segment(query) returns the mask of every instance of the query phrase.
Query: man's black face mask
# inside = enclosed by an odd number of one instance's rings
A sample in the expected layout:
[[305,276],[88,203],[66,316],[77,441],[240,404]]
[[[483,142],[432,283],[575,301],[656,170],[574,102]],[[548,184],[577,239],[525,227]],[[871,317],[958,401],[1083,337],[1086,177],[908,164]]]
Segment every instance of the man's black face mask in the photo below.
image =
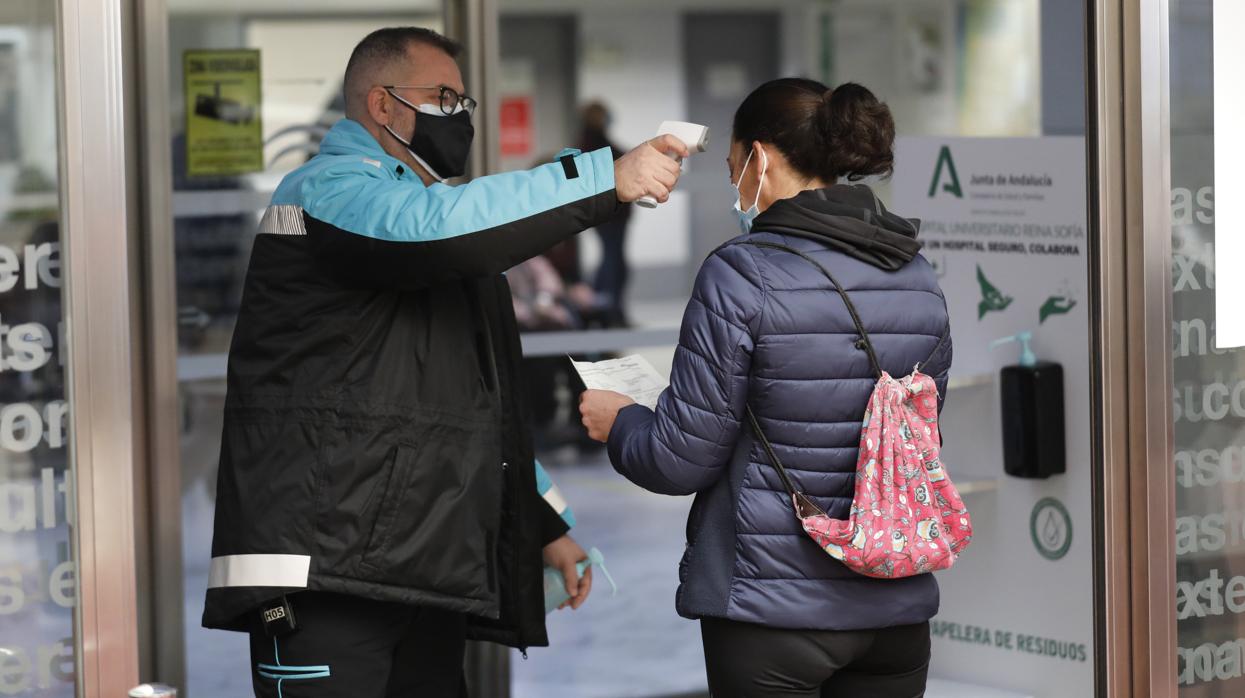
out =
[[414,105],[389,90],[390,95],[404,105],[416,112],[414,132],[409,138],[402,138],[386,124],[385,129],[396,139],[405,146],[418,163],[423,166],[438,182],[465,174],[474,132],[470,113],[458,105],[453,114],[445,115],[438,105]]

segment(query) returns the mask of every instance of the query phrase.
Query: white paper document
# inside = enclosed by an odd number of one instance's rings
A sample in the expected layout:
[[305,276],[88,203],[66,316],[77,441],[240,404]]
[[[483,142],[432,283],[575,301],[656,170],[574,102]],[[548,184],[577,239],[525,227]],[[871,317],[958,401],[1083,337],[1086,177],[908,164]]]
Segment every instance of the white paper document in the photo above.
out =
[[588,389],[613,391],[626,395],[639,404],[655,409],[659,395],[668,385],[667,379],[660,375],[648,361],[639,355],[632,355],[616,359],[595,362],[579,362],[572,360],[572,364]]

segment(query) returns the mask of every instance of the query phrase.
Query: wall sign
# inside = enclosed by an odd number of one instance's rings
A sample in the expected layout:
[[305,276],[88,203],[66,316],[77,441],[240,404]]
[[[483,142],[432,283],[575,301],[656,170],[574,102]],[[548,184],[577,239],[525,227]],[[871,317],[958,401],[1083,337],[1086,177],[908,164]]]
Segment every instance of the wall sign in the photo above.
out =
[[1066,555],[1072,543],[1073,523],[1068,511],[1058,499],[1047,497],[1039,501],[1034,507],[1030,516],[1029,529],[1034,546],[1043,557],[1052,560],[1059,560]]
[[183,53],[184,90],[186,98],[186,152],[187,174],[192,177],[236,175],[264,170],[261,116],[260,52],[256,50],[193,50]]
[[[936,268],[950,313],[955,355],[951,376],[972,386],[949,391],[943,416],[944,460],[956,483],[986,480],[998,486],[965,498],[975,524],[974,542],[951,570],[939,574],[943,609],[935,620],[932,675],[1041,698],[1084,696],[1093,694],[1093,550],[1087,531],[1092,531],[1089,319],[1084,139],[1072,137],[1018,138],[953,138],[917,137],[898,139],[892,208],[897,214],[920,219],[923,254]],[[1003,471],[1002,402],[997,372],[1004,366],[1019,363],[1015,344],[991,350],[992,340],[1030,330],[1036,356],[1063,365],[1067,473],[1044,479],[1011,478]]]
[[499,133],[500,152],[503,157],[531,157],[534,149],[534,126],[532,118],[532,98],[526,95],[512,95],[504,97],[500,100],[499,113],[500,126]]

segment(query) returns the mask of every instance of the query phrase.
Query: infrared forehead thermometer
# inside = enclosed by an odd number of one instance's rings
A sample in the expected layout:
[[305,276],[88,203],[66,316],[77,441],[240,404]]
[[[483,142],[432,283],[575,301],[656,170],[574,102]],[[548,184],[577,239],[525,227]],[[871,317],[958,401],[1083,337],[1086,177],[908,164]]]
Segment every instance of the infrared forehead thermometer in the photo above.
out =
[[[676,121],[663,121],[657,131],[657,136],[668,134],[673,135],[681,140],[686,146],[690,153],[704,152],[707,148],[709,137],[709,130],[707,126],[688,122]],[[636,203],[646,208],[656,208],[657,202],[652,196],[645,196],[639,199]],[[667,151],[668,156],[681,163],[683,159]]]

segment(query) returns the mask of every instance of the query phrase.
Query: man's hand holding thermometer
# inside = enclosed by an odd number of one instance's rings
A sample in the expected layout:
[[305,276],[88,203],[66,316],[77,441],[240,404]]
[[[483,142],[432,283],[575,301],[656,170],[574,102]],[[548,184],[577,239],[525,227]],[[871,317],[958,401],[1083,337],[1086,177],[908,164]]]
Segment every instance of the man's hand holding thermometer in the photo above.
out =
[[641,144],[615,161],[615,189],[618,200],[624,203],[634,202],[644,197],[649,197],[658,202],[665,202],[678,180],[681,170],[680,159],[691,154],[686,144],[675,135],[666,133]]
[[[690,154],[704,152],[707,148],[709,136],[708,126],[687,122],[675,121],[665,121],[659,126],[658,133],[659,138],[665,135],[672,135],[684,143],[685,149],[670,149],[665,151],[666,155],[674,160],[681,166],[682,160]],[[655,197],[643,196],[635,203],[647,208],[655,208],[658,202]],[[664,203],[665,199],[659,199]]]

